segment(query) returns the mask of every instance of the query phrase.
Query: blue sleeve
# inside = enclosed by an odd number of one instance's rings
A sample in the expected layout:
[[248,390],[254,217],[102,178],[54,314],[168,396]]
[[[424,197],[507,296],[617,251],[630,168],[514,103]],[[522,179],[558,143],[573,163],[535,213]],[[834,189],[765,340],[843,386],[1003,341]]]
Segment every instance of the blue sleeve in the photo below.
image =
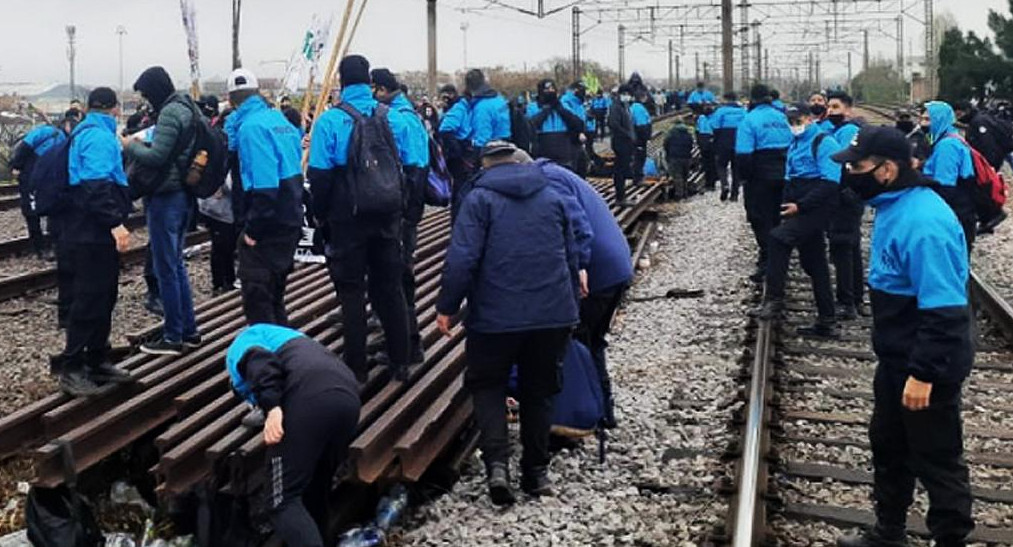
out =
[[755,150],[755,139],[753,125],[748,116],[739,127],[736,133],[735,153],[739,155],[745,155],[752,154]]
[[388,123],[394,138],[402,166],[413,165],[413,160],[411,151],[412,141],[411,129],[405,119],[403,114],[393,109],[388,109]]
[[328,170],[338,165],[335,150],[337,137],[334,130],[334,118],[326,113],[314,124],[310,146],[309,162],[309,166],[316,169]]
[[586,122],[587,119],[585,111],[579,100],[574,96],[572,99],[565,102],[564,105],[565,108],[573,113],[580,118],[582,122]]
[[277,215],[277,202],[280,182],[277,154],[271,140],[271,135],[268,129],[258,126],[251,126],[247,124],[239,131],[239,150],[242,178],[244,189],[247,193],[246,225],[246,232],[254,241],[266,236]]
[[724,127],[724,115],[726,109],[722,108],[718,108],[713,115],[708,118],[709,123],[713,129],[720,129]]
[[444,133],[452,133],[456,134],[463,126],[464,122],[462,109],[459,107],[459,103],[452,106],[445,114],[439,126],[439,132]]
[[534,101],[528,104],[526,111],[526,118],[529,120],[539,113],[540,109]]
[[105,134],[102,130],[91,130],[74,140],[77,153],[76,170],[76,179],[69,182],[103,181],[114,183],[118,182],[122,169],[122,149],[120,143],[113,134]]
[[472,143],[477,148],[483,147],[491,138],[493,127],[492,113],[488,107],[484,103],[490,100],[486,99],[473,106],[472,111]]
[[932,171],[925,174],[943,185],[951,186],[956,185],[962,174],[962,157],[964,150],[963,144],[954,138],[944,138],[937,143],[932,158]]
[[484,246],[487,239],[488,223],[486,207],[482,200],[481,192],[472,191],[465,197],[453,226],[451,241],[444,264],[440,293],[437,302],[437,310],[442,315],[455,315],[460,309],[461,303],[473,287],[484,251]]
[[831,156],[842,149],[839,143],[831,136],[827,135],[823,139],[818,149],[817,160],[819,170],[822,179],[840,184],[842,165],[832,160]]

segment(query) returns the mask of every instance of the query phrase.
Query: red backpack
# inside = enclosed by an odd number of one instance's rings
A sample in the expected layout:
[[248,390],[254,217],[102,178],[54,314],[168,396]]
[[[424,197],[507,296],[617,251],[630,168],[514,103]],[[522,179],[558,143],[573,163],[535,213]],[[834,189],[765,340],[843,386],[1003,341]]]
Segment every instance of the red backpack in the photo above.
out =
[[975,175],[973,179],[967,181],[974,184],[972,189],[979,215],[991,215],[998,211],[1001,211],[1007,200],[1007,189],[1003,176],[997,172],[982,154],[968,143],[963,137],[956,135],[947,135],[961,141],[970,151]]

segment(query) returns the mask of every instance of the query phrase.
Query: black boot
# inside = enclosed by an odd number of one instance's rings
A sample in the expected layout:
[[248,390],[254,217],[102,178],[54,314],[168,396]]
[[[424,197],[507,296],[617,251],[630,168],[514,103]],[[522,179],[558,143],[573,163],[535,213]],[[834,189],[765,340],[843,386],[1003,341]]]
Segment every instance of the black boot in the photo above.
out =
[[838,304],[835,312],[838,319],[842,321],[849,321],[857,319],[858,315],[856,310],[854,306]]
[[863,533],[844,536],[838,538],[837,543],[837,547],[906,547],[907,543],[905,534],[894,535],[886,536],[874,528]]
[[749,276],[749,280],[755,283],[761,283],[764,281],[766,274],[765,268],[761,266],[757,266],[756,270]]
[[554,495],[547,473],[546,467],[538,467],[533,469],[522,471],[521,487],[524,492],[535,497],[550,496]]
[[749,311],[747,315],[762,320],[772,320],[780,318],[784,310],[785,306],[783,300],[767,300],[759,307]]
[[487,469],[487,483],[489,490],[491,500],[496,505],[512,505],[516,500],[511,487],[507,464],[504,462],[496,462],[489,465]]
[[725,190],[723,188],[720,194],[720,201],[725,202],[728,198],[728,192]]
[[112,365],[107,358],[108,354],[108,350],[89,350],[85,354],[86,369],[90,378],[95,382],[99,384],[110,383],[130,383],[135,380],[130,374]]
[[73,397],[86,397],[98,393],[102,388],[89,378],[85,368],[84,356],[80,354],[76,355],[64,355],[60,361],[59,365],[60,389],[65,393]]
[[796,329],[796,333],[800,336],[809,338],[832,339],[839,338],[840,334],[836,322],[832,320],[819,320],[811,326],[803,326]]

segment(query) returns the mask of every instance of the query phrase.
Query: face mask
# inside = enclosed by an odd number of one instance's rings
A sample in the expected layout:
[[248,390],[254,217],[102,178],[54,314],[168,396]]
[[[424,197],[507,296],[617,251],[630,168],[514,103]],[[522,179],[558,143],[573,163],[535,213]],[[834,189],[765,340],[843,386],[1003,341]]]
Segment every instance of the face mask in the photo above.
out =
[[875,176],[875,172],[884,164],[879,164],[872,170],[867,173],[855,174],[845,173],[842,178],[842,181],[846,187],[850,189],[864,201],[868,201],[882,193],[887,192],[887,187],[879,182]]
[[900,130],[905,133],[909,133],[913,130],[915,126],[914,122],[910,121],[897,121],[896,127]]
[[826,117],[835,127],[840,127],[844,122],[845,116],[842,114],[832,114]]
[[557,99],[557,95],[555,91],[543,91],[539,93],[539,98],[540,102],[547,103],[553,102]]
[[797,137],[803,134],[806,130],[807,126],[803,125],[791,125],[790,130],[793,136]]
[[620,98],[621,101],[625,103],[629,103],[631,100],[631,96],[627,95],[621,95]]
[[812,114],[817,117],[823,116],[826,112],[826,106],[818,104],[810,105],[810,109]]

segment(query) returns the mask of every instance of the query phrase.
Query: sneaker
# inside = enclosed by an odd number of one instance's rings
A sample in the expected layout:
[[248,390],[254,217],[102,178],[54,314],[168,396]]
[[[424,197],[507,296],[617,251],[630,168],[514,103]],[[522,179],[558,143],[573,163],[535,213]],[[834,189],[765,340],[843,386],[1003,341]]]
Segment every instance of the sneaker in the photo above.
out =
[[524,492],[535,497],[550,496],[554,495],[547,473],[547,469],[543,467],[529,471],[525,471],[522,476],[521,483],[521,487]]
[[834,339],[839,338],[840,334],[836,323],[825,323],[819,322],[809,326],[804,326],[796,328],[796,333],[800,336],[809,338],[830,339]]
[[96,364],[89,365],[87,368],[89,377],[99,384],[110,383],[131,383],[136,380],[127,372],[116,367],[106,360],[103,360]]
[[783,312],[785,307],[783,300],[770,300],[764,302],[762,305],[748,312],[748,316],[763,320],[774,320],[779,318]]
[[883,536],[875,529],[858,534],[852,534],[837,538],[837,547],[907,547],[906,535],[902,534],[891,539]]
[[183,352],[183,344],[180,342],[172,342],[161,338],[155,341],[142,344],[139,348],[141,352],[152,355],[161,355],[180,356]]
[[726,191],[722,191],[720,195],[720,201],[724,202],[725,201],[729,198],[728,194]]
[[59,383],[61,391],[73,397],[86,397],[96,394],[101,390],[101,386],[89,379],[83,371],[76,371],[72,372],[65,372],[60,375]]
[[201,346],[203,342],[202,336],[200,332],[197,332],[193,334],[188,336],[184,336],[182,343],[183,346],[188,349],[195,349]]
[[494,463],[489,466],[487,476],[487,485],[489,489],[489,493],[493,504],[502,506],[515,504],[516,500],[511,488],[508,471],[506,463]]
[[398,381],[404,383],[408,382],[409,378],[409,374],[408,367],[405,365],[397,367],[390,365],[391,371],[391,377],[393,381]]
[[164,308],[161,299],[157,298],[148,298],[144,305],[144,308],[154,315],[160,317],[164,317]]

